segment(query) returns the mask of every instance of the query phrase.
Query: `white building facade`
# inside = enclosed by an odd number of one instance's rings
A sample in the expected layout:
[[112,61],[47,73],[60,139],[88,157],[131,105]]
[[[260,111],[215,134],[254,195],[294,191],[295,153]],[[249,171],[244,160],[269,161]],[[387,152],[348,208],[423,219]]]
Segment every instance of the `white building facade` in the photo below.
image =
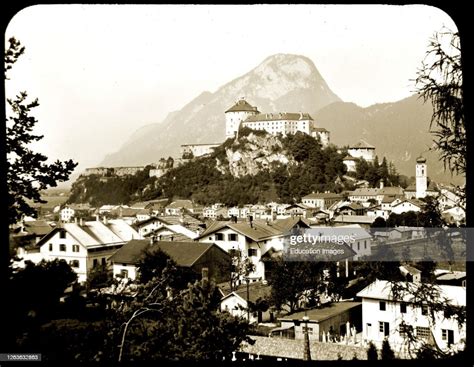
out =
[[[392,287],[389,281],[377,280],[356,295],[362,298],[362,313],[363,337],[367,343],[371,341],[380,348],[384,339],[388,339],[391,346],[397,353],[407,353],[408,341],[404,325],[409,325],[418,339],[433,342],[441,349],[445,351],[449,349],[463,349],[466,335],[466,323],[459,325],[456,319],[447,317],[440,311],[434,311],[434,316],[430,317],[431,313],[427,305],[415,305],[410,301],[414,298],[408,292],[398,300],[394,300],[391,294]],[[455,286],[437,285],[442,303],[445,298],[452,306],[466,307],[466,288]],[[421,283],[407,283],[414,289]]]

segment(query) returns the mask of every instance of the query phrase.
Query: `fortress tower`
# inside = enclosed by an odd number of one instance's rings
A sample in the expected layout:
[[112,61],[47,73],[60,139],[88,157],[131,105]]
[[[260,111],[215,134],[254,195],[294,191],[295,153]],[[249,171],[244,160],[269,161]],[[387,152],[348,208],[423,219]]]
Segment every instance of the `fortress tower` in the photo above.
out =
[[259,112],[256,107],[252,106],[242,98],[231,107],[225,111],[226,121],[226,139],[234,137],[239,128],[241,122],[246,120],[248,117],[253,116],[258,114]]

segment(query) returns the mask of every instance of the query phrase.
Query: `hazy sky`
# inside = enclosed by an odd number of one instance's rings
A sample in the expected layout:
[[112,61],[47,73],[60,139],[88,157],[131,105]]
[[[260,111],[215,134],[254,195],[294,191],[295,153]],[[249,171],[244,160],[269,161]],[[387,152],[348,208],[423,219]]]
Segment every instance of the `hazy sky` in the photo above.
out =
[[31,97],[39,97],[40,106],[34,112],[39,121],[38,132],[46,136],[36,148],[50,157],[62,159],[72,158],[80,162],[80,169],[98,164],[106,154],[117,150],[138,127],[162,121],[169,112],[179,109],[205,90],[214,92],[222,85],[248,72],[273,53],[291,53],[305,55],[312,60],[329,86],[341,99],[364,107],[374,103],[396,101],[412,94],[414,78],[424,56],[430,37],[443,26],[457,30],[451,18],[441,10],[427,6],[354,5],[253,5],[249,6],[137,5],[39,5],[23,9],[12,19],[7,29],[5,38],[17,37],[27,49],[25,53],[10,72],[6,87],[7,97],[25,89]]

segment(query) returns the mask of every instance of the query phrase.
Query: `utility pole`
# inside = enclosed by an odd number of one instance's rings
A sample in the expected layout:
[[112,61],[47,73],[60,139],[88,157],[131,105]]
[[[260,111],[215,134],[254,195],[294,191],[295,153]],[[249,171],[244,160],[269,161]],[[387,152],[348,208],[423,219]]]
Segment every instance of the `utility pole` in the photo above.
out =
[[308,326],[308,322],[309,318],[308,318],[306,310],[305,311],[305,316],[303,317],[304,327],[304,351],[303,360],[306,361],[311,361],[310,345],[309,341]]
[[249,294],[249,278],[247,275],[246,280],[246,287],[247,295],[246,293],[247,303],[247,317],[249,324],[250,322],[250,311]]

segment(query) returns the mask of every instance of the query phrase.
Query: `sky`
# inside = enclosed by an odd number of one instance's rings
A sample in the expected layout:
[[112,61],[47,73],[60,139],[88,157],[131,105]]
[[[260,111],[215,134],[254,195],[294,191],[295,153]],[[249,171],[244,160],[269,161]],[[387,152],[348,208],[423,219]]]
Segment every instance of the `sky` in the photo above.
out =
[[39,99],[40,106],[33,111],[38,122],[36,131],[45,137],[33,147],[53,159],[73,159],[79,162],[78,170],[98,165],[106,155],[119,149],[133,132],[144,125],[161,122],[168,113],[181,108],[204,91],[214,92],[222,85],[248,72],[269,56],[278,53],[300,54],[310,58],[333,91],[345,102],[352,102],[364,107],[377,103],[396,101],[412,95],[414,88],[413,81],[425,55],[430,37],[444,26],[452,30],[457,29],[450,17],[440,9],[424,5],[397,6],[387,5],[168,5],[36,5],[22,10],[14,16],[6,30],[5,39],[15,36],[27,49],[7,76],[11,79],[5,83],[7,97],[26,89],[30,97]]

